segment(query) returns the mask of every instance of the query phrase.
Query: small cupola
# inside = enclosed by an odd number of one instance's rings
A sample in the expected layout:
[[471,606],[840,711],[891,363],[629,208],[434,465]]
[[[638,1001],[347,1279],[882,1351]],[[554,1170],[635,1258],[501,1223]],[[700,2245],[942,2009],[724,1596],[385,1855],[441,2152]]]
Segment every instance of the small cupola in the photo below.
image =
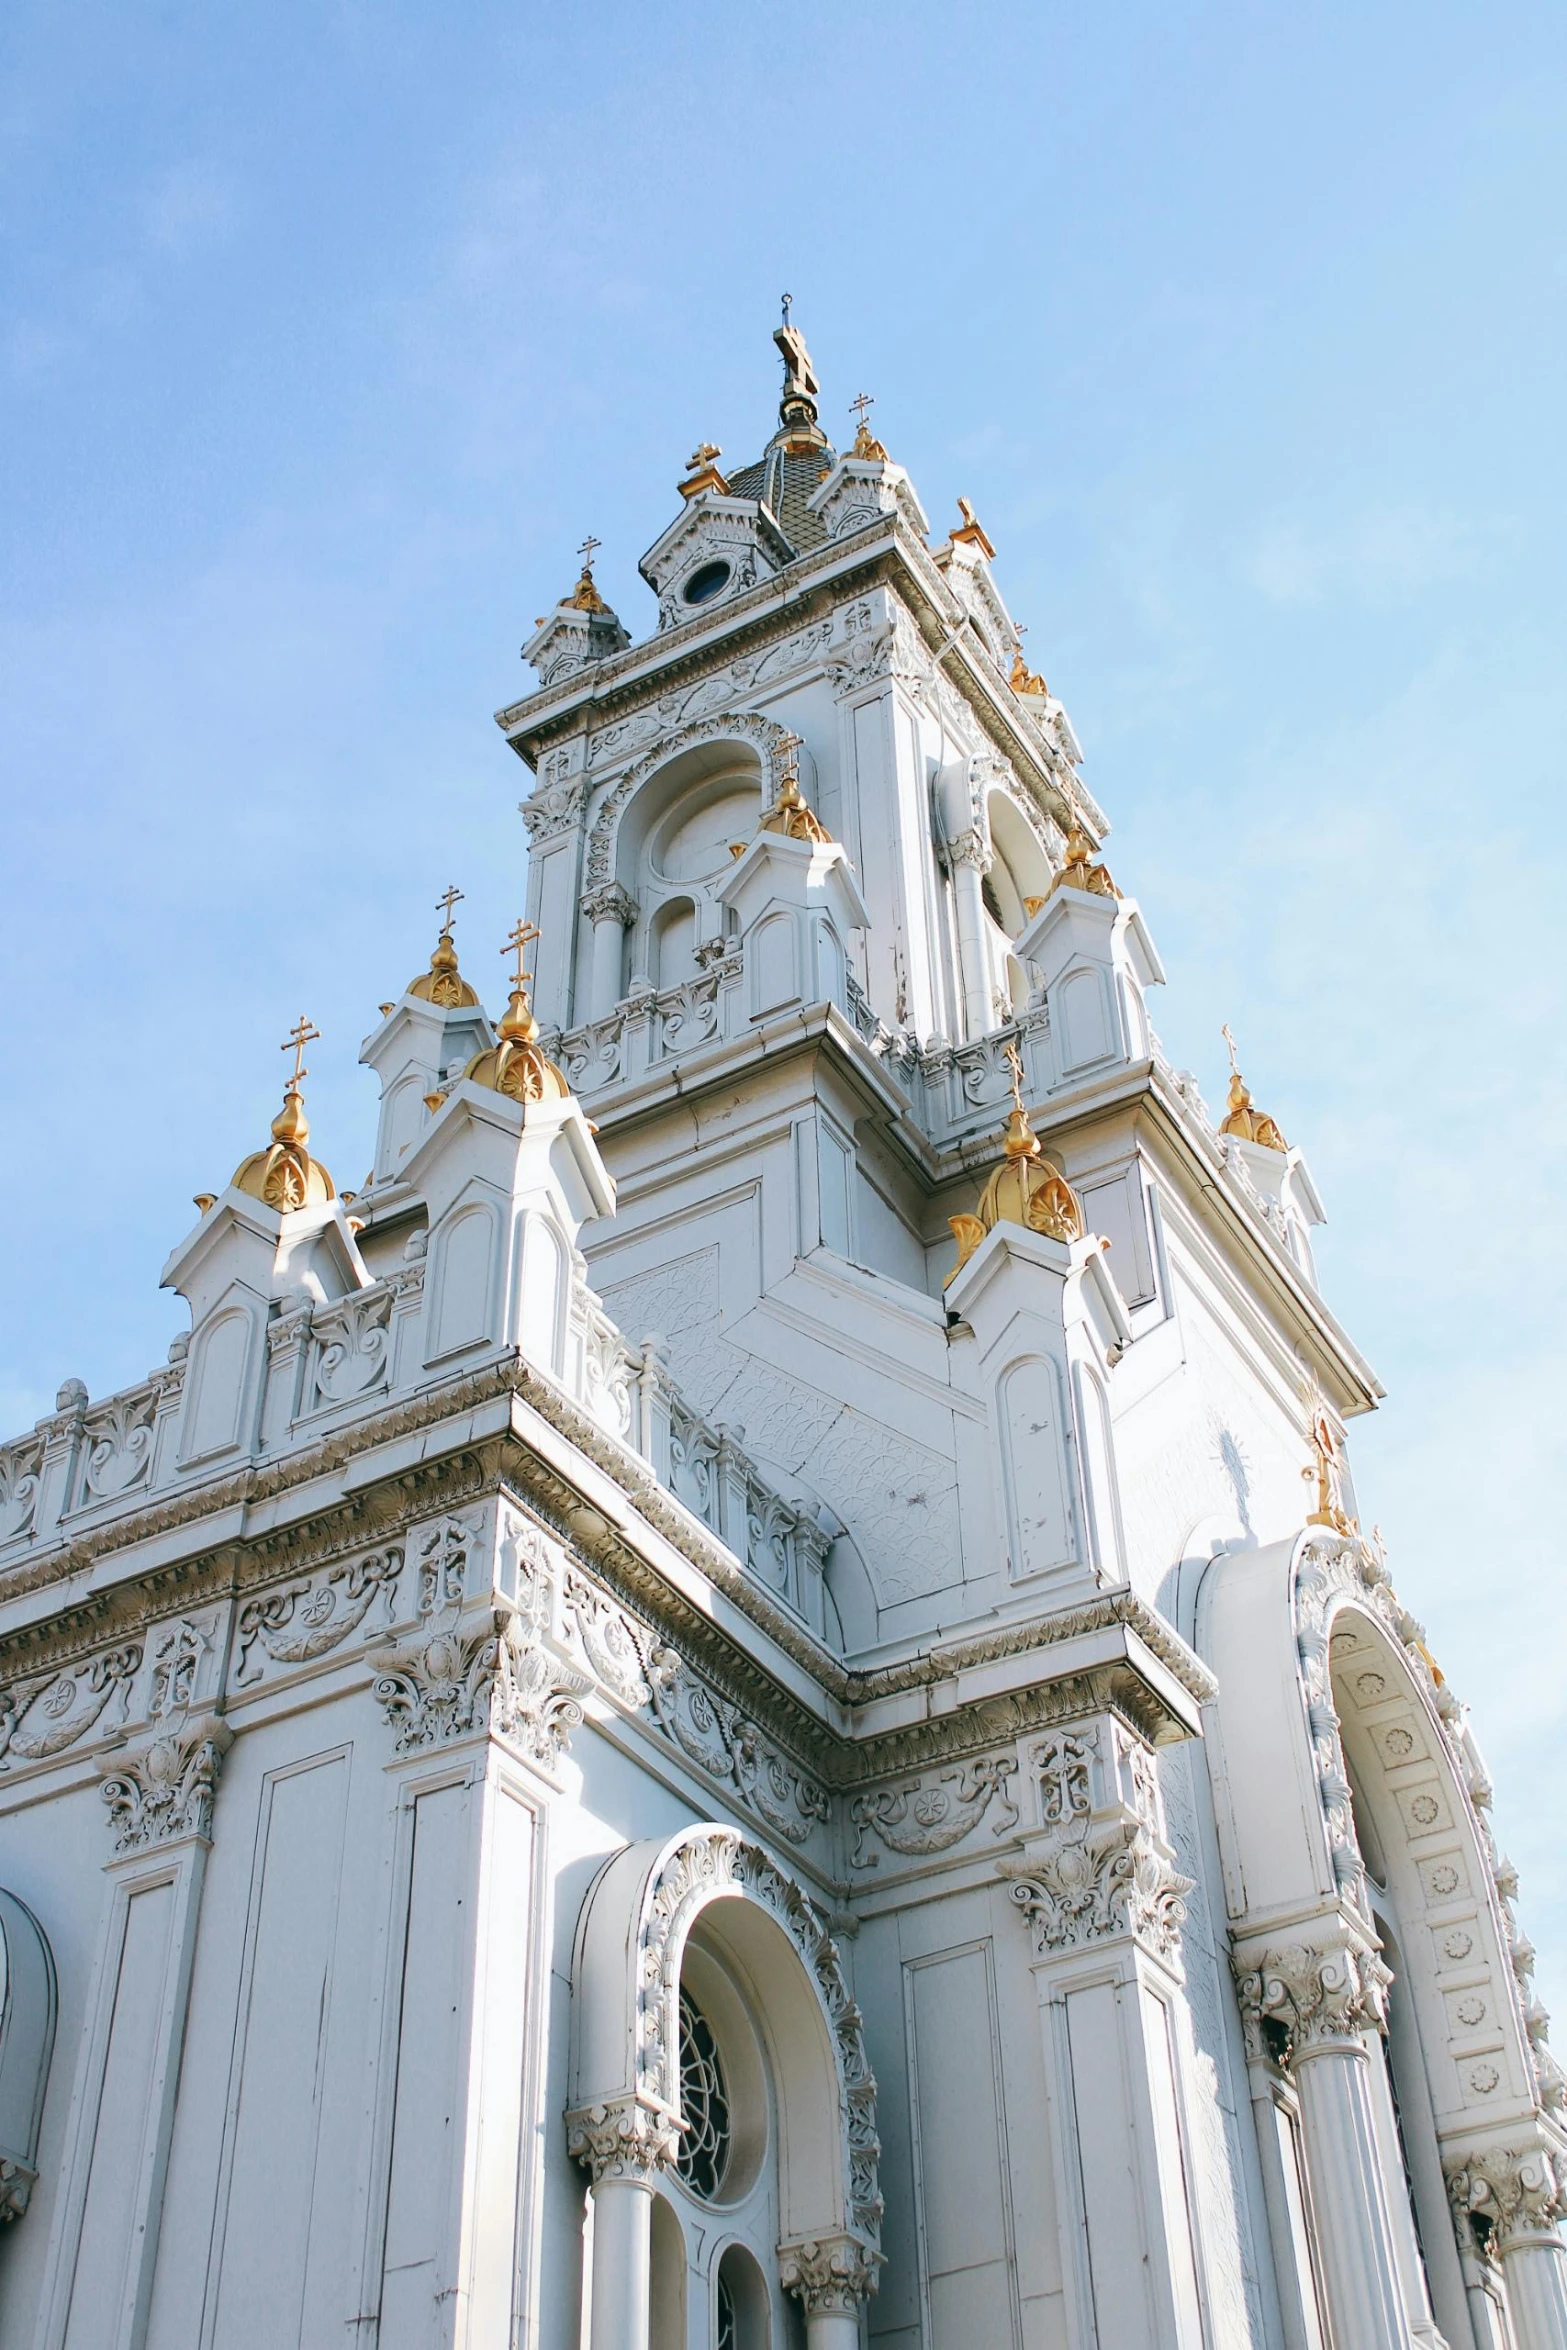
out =
[[582,569],[574,589],[536,623],[536,632],[522,648],[522,658],[534,668],[543,686],[559,682],[594,662],[626,648],[632,639],[599,591],[593,573],[593,557],[601,542],[590,536],[577,551],[582,557]]
[[281,1049],[294,1051],[295,1067],[286,1084],[283,1105],[271,1124],[271,1144],[242,1160],[231,1180],[233,1188],[278,1211],[289,1212],[330,1202],[337,1197],[331,1174],[308,1150],[309,1127],[303,1103],[302,1082],[308,1073],[302,1061],[304,1047],[321,1033],[302,1016]]

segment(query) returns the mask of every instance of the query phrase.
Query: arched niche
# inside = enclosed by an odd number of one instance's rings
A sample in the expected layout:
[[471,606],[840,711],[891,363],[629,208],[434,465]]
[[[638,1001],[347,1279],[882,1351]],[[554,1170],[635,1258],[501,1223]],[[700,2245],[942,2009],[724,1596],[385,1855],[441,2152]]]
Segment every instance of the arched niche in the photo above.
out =
[[730,1828],[703,1824],[665,1841],[630,1845],[606,1863],[590,1889],[578,1925],[573,1968],[571,2137],[579,2146],[610,2117],[620,2116],[623,2137],[648,2121],[663,2125],[672,2148],[680,2124],[679,1995],[687,1944],[700,1920],[700,1943],[749,1985],[753,2012],[764,2032],[777,2109],[779,2218],[783,2245],[853,2239],[869,2268],[877,2261],[881,2203],[876,2181],[875,2084],[867,2062],[861,2021],[822,1916],[801,1887],[760,1848]]
[[0,2219],[16,2221],[26,2211],[36,2177],[38,2139],[55,2031],[57,1999],[55,1971],[50,1947],[35,1916],[16,1896],[0,1888]]
[[649,923],[650,938],[648,975],[656,989],[663,991],[686,983],[697,976],[698,910],[693,897],[683,894],[668,899],[660,905]]
[[[630,768],[609,793],[590,827],[584,880],[590,889],[615,880],[640,897],[650,886],[654,895],[707,877],[720,878],[728,863],[728,839],[748,837],[782,781],[785,751],[793,739],[786,728],[758,713],[739,713],[697,721],[666,738]],[[802,748],[800,779],[809,796],[807,756]],[[727,829],[748,815],[745,831]]]

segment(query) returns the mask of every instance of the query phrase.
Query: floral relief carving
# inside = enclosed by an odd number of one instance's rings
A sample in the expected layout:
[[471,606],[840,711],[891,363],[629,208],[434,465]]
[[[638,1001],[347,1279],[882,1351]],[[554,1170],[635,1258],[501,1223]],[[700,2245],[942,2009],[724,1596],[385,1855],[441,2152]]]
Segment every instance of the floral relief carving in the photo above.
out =
[[332,1567],[323,1577],[301,1582],[246,1603],[239,1616],[234,1682],[243,1687],[260,1679],[263,1670],[262,1655],[285,1666],[308,1661],[337,1647],[362,1623],[379,1595],[390,1613],[404,1559],[400,1545]]
[[571,772],[567,753],[554,750],[540,762],[535,790],[521,805],[521,812],[532,844],[537,845],[575,827],[580,818],[586,795],[586,777]]
[[657,1727],[695,1763],[791,1844],[804,1845],[815,1825],[831,1819],[831,1802],[825,1790],[790,1761],[739,1708],[709,1688],[669,1648],[655,1648],[646,1667],[651,1709]]
[[159,1391],[150,1385],[113,1398],[87,1416],[84,1429],[85,1461],[81,1502],[115,1499],[147,1481],[153,1457],[153,1422]]
[[41,1486],[43,1445],[40,1438],[0,1448],[0,1544],[11,1542],[33,1532]]
[[390,1321],[393,1300],[390,1288],[378,1285],[373,1289],[350,1295],[329,1306],[317,1309],[312,1319],[312,1332],[317,1344],[314,1377],[319,1396],[329,1404],[353,1400],[386,1384],[389,1369]]
[[799,2299],[808,2318],[825,2314],[857,2315],[866,2300],[877,2288],[881,2255],[856,2236],[844,2233],[832,2237],[802,2242],[779,2248],[779,2275],[784,2288]]
[[1553,2238],[1559,2221],[1567,2215],[1567,2155],[1537,2140],[1521,2148],[1492,2147],[1444,2160],[1444,2173],[1461,2243],[1483,2261],[1532,2238]]
[[983,1822],[994,1801],[999,1811],[991,1833],[1001,1837],[1021,1816],[1006,1789],[1018,1766],[1011,1757],[985,1759],[946,1773],[933,1785],[915,1779],[902,1788],[854,1797],[850,1817],[859,1834],[850,1866],[863,1869],[879,1866],[879,1854],[867,1848],[873,1836],[899,1855],[929,1856],[953,1848]]
[[122,1719],[129,1683],[142,1661],[142,1645],[131,1643],[98,1655],[59,1674],[17,1683],[0,1692],[0,1769],[12,1762],[42,1760],[63,1751],[90,1733],[115,1698]]
[[1120,1936],[1129,1936],[1174,1969],[1179,1963],[1180,1933],[1193,1883],[1176,1869],[1159,1820],[1156,1782],[1150,1770],[1139,1772],[1133,1763],[1141,1747],[1121,1726],[1108,1720],[1079,1730],[1061,1729],[1038,1744],[1031,1756],[1043,1834],[1031,1841],[1027,1853],[999,1864],[1042,1958]]
[[222,1719],[210,1714],[191,1717],[180,1715],[138,1749],[99,1762],[106,1774],[101,1792],[112,1819],[117,1855],[187,1836],[209,1839],[221,1762],[233,1735]]
[[631,2096],[577,2109],[566,2116],[568,2156],[588,2166],[595,2186],[612,2179],[652,2180],[674,2160],[681,2134],[670,2115]]
[[1346,1941],[1322,1947],[1303,1944],[1288,1945],[1234,1961],[1237,1989],[1249,2055],[1273,2055],[1286,2063],[1325,2048],[1360,2045],[1366,2033],[1384,2029],[1391,1972],[1371,1948]]

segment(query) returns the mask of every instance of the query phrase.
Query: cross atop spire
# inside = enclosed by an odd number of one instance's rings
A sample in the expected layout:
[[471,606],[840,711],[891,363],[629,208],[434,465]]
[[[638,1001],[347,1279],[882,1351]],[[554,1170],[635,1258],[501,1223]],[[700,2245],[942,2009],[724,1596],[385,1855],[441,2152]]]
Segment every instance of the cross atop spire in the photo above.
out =
[[527,946],[541,935],[538,927],[520,919],[501,950],[503,956],[515,953],[516,965],[513,984],[515,992],[521,992],[529,983],[533,975],[523,967],[523,959]]
[[779,418],[790,437],[797,436],[808,446],[825,445],[817,423],[817,403],[820,387],[803,335],[791,323],[791,296],[783,296],[783,322],[772,337],[784,361],[785,379]]
[[464,894],[453,885],[449,885],[447,889],[436,902],[436,910],[443,913],[440,935],[443,939],[450,937],[453,927],[453,917],[455,905],[463,900]]
[[280,1049],[287,1053],[292,1047],[295,1057],[295,1065],[287,1090],[298,1091],[302,1078],[309,1073],[303,1064],[303,1053],[307,1043],[318,1039],[321,1033],[303,1014],[283,1042]]

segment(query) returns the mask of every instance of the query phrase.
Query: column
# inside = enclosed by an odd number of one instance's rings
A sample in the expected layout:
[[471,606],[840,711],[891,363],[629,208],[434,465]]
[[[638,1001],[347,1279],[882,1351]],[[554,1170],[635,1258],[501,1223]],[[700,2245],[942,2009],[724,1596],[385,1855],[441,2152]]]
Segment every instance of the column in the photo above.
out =
[[[779,2248],[780,2276],[785,2288],[799,2298],[805,2317],[807,2350],[859,2350],[861,2339],[860,2311],[874,2287],[876,2259],[858,2237],[847,2233]],[[593,2349],[598,2350],[596,2334]]]
[[956,907],[960,971],[966,1035],[970,1041],[987,1034],[995,1024],[986,939],[982,879],[991,859],[978,833],[968,831],[949,844],[950,868]]
[[668,2116],[630,2097],[577,2110],[567,2115],[568,2152],[591,2169],[592,2189],[589,2350],[648,2350],[650,2320],[652,2196],[657,2173],[670,2159],[676,2136]]
[[1152,1751],[1117,1719],[1105,1715],[1050,1733],[1029,1754],[1032,1807],[1045,1826],[1004,1869],[1033,1939],[1059,2200],[1062,2262],[1073,2339],[1098,2350],[1203,2350],[1202,2295],[1185,2181],[1190,2157],[1182,2142],[1180,1929],[1190,1881],[1176,1873],[1161,1819]]
[[1567,2248],[1555,2226],[1567,2206],[1561,2158],[1545,2143],[1488,2149],[1448,2162],[1448,2182],[1461,2237],[1488,2263],[1499,2259],[1516,2350],[1567,2350]]
[[1322,2263],[1323,2281],[1334,2339],[1358,2350],[1406,2350],[1410,2338],[1373,2111],[1366,2032],[1380,2027],[1386,1971],[1370,1949],[1346,1941],[1324,1948],[1293,1946],[1259,1953],[1240,1975],[1240,1997],[1251,2028],[1266,2017],[1287,2034],[1287,2063],[1299,2097],[1303,2146]]
[[624,932],[636,918],[637,902],[619,882],[612,881],[588,893],[582,900],[582,909],[594,927],[587,1019],[607,1018],[623,997]]

